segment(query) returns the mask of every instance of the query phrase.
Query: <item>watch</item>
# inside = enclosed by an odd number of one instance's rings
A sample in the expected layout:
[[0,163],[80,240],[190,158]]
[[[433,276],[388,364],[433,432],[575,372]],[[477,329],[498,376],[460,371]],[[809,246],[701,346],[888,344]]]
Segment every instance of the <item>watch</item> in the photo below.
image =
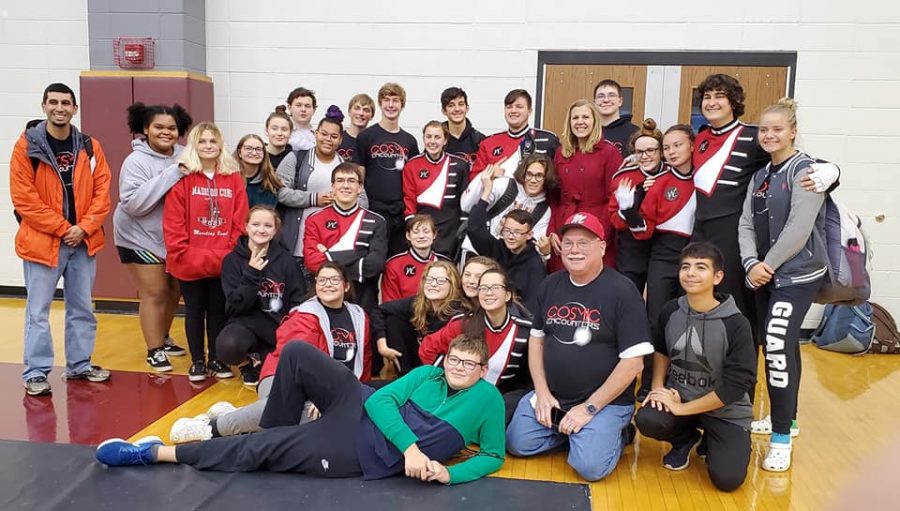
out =
[[590,402],[586,402],[585,404],[587,411],[590,415],[596,415],[599,411],[599,409],[591,403]]

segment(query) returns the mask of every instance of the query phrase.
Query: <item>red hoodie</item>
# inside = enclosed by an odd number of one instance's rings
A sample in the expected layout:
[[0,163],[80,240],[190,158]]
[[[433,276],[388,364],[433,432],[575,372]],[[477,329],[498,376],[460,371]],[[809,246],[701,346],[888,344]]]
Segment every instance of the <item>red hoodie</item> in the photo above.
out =
[[201,172],[194,172],[181,179],[166,195],[163,218],[163,232],[167,251],[166,270],[177,279],[189,281],[220,276],[223,259],[229,254],[244,231],[244,225],[248,210],[248,202],[243,177],[237,172],[228,175],[216,174],[211,179]]

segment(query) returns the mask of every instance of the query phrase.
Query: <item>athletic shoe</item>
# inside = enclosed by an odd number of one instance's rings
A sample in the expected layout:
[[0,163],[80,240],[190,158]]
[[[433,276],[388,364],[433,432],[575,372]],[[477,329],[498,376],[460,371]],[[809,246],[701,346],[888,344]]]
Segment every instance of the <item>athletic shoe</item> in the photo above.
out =
[[189,381],[196,382],[202,381],[206,380],[208,376],[208,372],[206,364],[202,361],[196,361],[192,363],[189,369]]
[[129,443],[123,439],[115,438],[107,440],[98,445],[95,455],[97,460],[102,463],[109,466],[122,466],[147,465],[155,463],[152,453],[153,446],[163,445],[162,441],[157,437],[145,437],[134,443]]
[[110,377],[110,371],[106,370],[99,366],[92,365],[89,369],[74,375],[67,375],[64,377],[68,380],[85,380],[96,383],[109,381]]
[[700,442],[697,446],[696,453],[699,457],[705,459],[708,455],[708,450],[707,439],[704,433]]
[[146,360],[151,369],[158,372],[165,372],[172,371],[172,366],[167,356],[164,348],[155,348],[157,349],[150,350],[147,355]]
[[663,458],[663,463],[665,468],[674,471],[678,471],[686,469],[689,465],[690,457],[690,453],[696,444],[701,441],[701,436],[699,432],[695,430],[693,436],[685,443],[677,446],[673,444],[672,449]]
[[182,418],[175,421],[171,428],[169,437],[171,442],[175,444],[208,440],[212,438],[212,430],[209,419],[195,418]]
[[254,366],[252,362],[239,367],[244,386],[251,388],[256,388],[258,384],[260,372],[258,368]]
[[217,359],[209,360],[208,366],[209,372],[213,374],[217,378],[221,379],[232,378],[234,374],[229,367]]
[[30,396],[42,396],[51,394],[51,387],[45,376],[41,375],[42,376],[37,376],[27,379],[24,383],[26,394]]
[[163,349],[164,348],[166,353],[170,356],[174,356],[178,357],[186,355],[186,350],[182,347],[178,346],[170,336],[168,335],[164,341]]
[[[229,402],[225,401],[221,401],[212,405],[208,410],[205,415],[209,419],[216,419],[234,411],[237,409],[234,405]],[[199,416],[194,418],[201,417]]]

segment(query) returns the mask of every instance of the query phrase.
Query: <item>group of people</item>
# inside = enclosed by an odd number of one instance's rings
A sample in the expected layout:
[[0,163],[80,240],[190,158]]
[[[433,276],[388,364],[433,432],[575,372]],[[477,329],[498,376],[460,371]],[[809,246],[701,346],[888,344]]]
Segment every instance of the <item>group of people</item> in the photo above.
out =
[[[415,137],[399,126],[407,95],[397,83],[384,84],[376,95],[382,119],[370,126],[377,104],[365,93],[350,98],[348,127],[339,107],[332,105],[313,130],[311,121],[318,107],[314,92],[300,86],[265,120],[265,138],[248,133],[229,154],[220,130],[209,121],[196,124],[180,106],[132,104],[126,117],[135,141],[119,175],[120,199],[113,216],[115,246],[140,291],[139,317],[150,370],[171,371],[169,357],[187,354],[168,336],[179,300],[183,296],[191,380],[234,377],[233,367],[260,398],[242,409],[220,402],[201,416],[177,420],[169,436],[174,448],[153,437],[131,444],[115,438],[98,446],[97,459],[112,466],[178,461],[202,469],[291,471],[331,477],[404,475],[444,483],[468,482],[498,470],[506,454],[528,456],[568,446],[568,463],[587,481],[608,476],[636,432],[673,444],[662,463],[671,470],[685,469],[696,446],[716,487],[729,492],[744,483],[752,432],[772,435],[762,469],[782,472],[790,467],[800,379],[799,331],[802,320],[829,271],[821,230],[825,194],[836,185],[839,169],[796,150],[796,105],[788,97],[762,111],[759,127],[742,123],[744,91],[735,78],[716,73],[697,86],[707,124],[696,135],[687,124],[659,130],[651,118],[636,126],[622,114],[622,88],[612,79],[598,82],[591,99],[571,104],[562,136],[529,126],[533,100],[526,90],[514,89],[503,98],[507,131],[484,137],[468,119],[468,97],[460,87],[446,88],[440,99],[446,122],[430,121],[422,129],[423,154]],[[26,268],[25,386],[28,395],[49,395],[52,351],[47,315],[57,281],[65,277],[67,378],[106,381],[110,372],[91,364],[96,323],[90,297],[96,254],[103,247],[111,174],[100,143],[70,125],[77,108],[75,94],[64,84],[51,84],[41,100],[47,120],[30,123],[16,145],[10,167],[11,192],[20,225],[15,247]],[[751,420],[759,345],[763,349],[772,417]],[[473,442],[481,447],[458,464],[443,464]]]

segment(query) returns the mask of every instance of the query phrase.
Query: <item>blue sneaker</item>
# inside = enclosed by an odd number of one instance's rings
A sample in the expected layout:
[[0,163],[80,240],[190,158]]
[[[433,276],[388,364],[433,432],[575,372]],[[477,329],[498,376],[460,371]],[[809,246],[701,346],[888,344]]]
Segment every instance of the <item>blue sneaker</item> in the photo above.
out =
[[152,447],[155,445],[164,445],[159,437],[153,436],[143,438],[134,443],[129,443],[123,439],[115,438],[107,440],[98,445],[96,452],[96,459],[103,464],[110,466],[119,466],[146,465],[156,463],[152,456]]

